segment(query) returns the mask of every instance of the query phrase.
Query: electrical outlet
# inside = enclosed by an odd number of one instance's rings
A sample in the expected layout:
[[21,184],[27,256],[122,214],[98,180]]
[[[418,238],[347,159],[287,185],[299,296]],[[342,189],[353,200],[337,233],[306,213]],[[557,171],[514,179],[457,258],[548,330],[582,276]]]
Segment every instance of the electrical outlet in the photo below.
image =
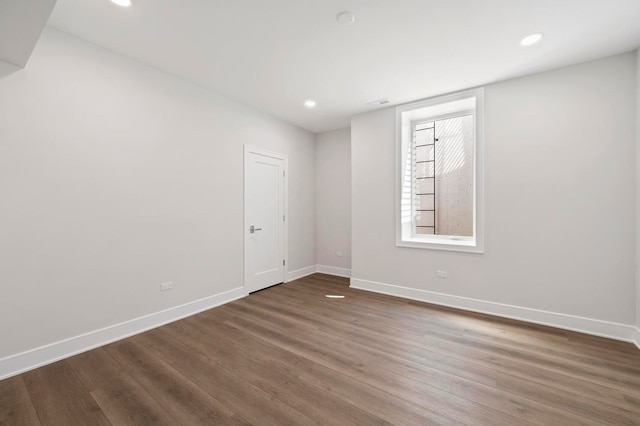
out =
[[336,251],[335,253],[337,257],[341,257],[343,256],[343,252],[341,251]]
[[448,273],[447,271],[443,271],[439,270],[437,272],[437,277],[446,279],[448,277]]
[[172,290],[173,288],[173,282],[168,282],[160,284],[160,292]]

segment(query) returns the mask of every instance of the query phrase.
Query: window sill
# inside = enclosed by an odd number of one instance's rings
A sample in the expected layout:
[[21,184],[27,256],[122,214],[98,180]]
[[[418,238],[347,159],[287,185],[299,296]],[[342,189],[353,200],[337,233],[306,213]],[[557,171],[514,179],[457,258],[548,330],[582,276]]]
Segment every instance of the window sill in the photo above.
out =
[[484,254],[484,249],[478,246],[476,241],[426,238],[419,238],[416,237],[412,238],[406,238],[396,242],[396,246],[401,247],[444,251],[467,252],[465,253]]

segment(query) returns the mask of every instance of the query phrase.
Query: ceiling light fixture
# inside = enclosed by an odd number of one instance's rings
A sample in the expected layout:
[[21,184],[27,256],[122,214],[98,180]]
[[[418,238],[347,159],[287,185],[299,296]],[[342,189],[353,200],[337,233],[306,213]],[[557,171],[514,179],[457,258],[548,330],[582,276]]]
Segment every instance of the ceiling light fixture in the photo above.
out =
[[352,13],[347,11],[343,11],[337,15],[336,19],[339,25],[348,25],[352,24],[355,20],[355,15]]
[[119,6],[123,7],[127,7],[131,6],[132,2],[131,0],[109,0],[113,3]]
[[307,108],[311,109],[316,107],[317,104],[315,100],[309,99],[304,102],[304,106]]
[[540,33],[536,33],[528,36],[522,39],[520,43],[523,46],[527,47],[535,44],[542,40],[544,34]]

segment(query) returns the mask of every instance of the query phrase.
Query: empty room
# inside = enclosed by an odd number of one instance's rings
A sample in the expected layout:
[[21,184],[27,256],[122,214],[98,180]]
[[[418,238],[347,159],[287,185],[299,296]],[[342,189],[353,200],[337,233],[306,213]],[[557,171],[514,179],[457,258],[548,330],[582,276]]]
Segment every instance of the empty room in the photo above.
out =
[[0,0],[0,425],[640,425],[640,0]]

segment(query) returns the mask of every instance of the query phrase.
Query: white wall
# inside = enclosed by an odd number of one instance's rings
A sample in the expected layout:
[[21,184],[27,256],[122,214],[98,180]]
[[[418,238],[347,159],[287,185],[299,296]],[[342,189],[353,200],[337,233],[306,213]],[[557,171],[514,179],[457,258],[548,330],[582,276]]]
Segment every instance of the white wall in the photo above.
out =
[[[289,270],[315,265],[315,184],[314,135],[185,82],[56,31],[47,28],[25,70],[9,70],[0,74],[0,317],[0,358],[36,347],[242,286],[242,215],[243,146],[244,142],[290,155]],[[173,280],[175,290],[160,294],[159,283]]]
[[[316,223],[317,261],[319,265],[345,269],[351,269],[351,133],[350,128],[346,128],[318,134],[316,140]],[[336,256],[336,251],[342,251],[343,257]]]
[[56,0],[2,0],[0,4],[0,61],[4,61],[21,67],[25,66],[56,3]]
[[[635,58],[632,53],[491,85],[485,91],[486,120],[485,125],[486,254],[481,255],[395,247],[394,204],[394,108],[388,108],[352,118],[353,266],[352,279],[370,281],[629,325],[634,323],[634,219]],[[436,270],[448,270],[449,279],[436,278]]]

